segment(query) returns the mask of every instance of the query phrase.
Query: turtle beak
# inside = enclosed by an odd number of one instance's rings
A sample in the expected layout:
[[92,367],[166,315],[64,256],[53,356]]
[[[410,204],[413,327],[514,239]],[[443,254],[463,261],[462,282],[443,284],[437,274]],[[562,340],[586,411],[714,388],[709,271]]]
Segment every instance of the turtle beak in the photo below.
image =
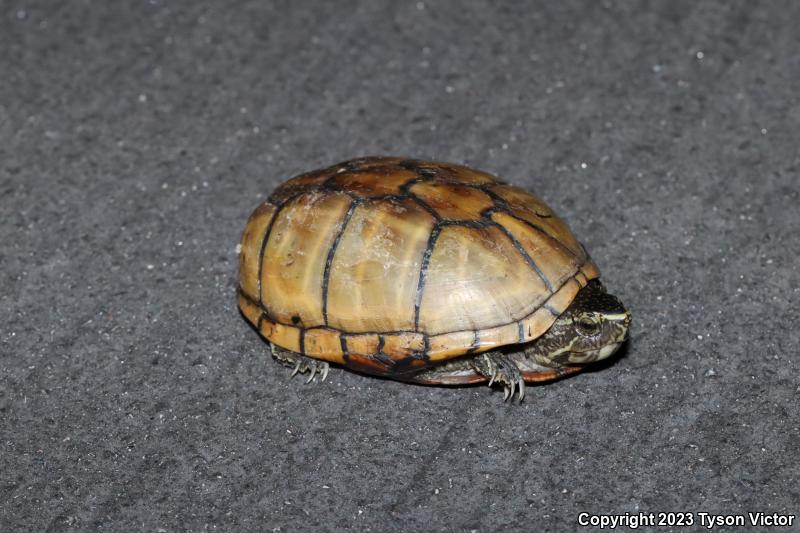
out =
[[623,320],[622,327],[622,336],[619,341],[621,342],[628,340],[629,336],[630,328],[632,321],[632,317],[630,312],[626,311],[625,316]]
[[567,361],[568,363],[581,365],[600,361],[609,357],[617,351],[621,344],[621,342],[611,342],[598,349],[581,352],[574,352],[569,354]]
[[604,319],[615,326],[617,333],[615,340],[618,343],[624,342],[628,339],[632,318],[630,312],[626,311],[622,313],[610,314],[604,315]]

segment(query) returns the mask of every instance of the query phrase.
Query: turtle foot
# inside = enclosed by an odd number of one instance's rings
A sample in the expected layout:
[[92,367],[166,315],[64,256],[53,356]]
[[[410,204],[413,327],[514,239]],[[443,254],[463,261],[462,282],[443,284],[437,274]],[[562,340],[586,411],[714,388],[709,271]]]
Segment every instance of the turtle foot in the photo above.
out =
[[525,391],[525,381],[516,363],[503,353],[499,352],[491,352],[479,355],[473,358],[471,362],[476,371],[488,379],[490,388],[495,383],[501,384],[504,388],[504,401],[506,401],[517,393],[520,402],[524,399]]
[[310,373],[305,383],[309,383],[315,379],[317,375],[321,376],[321,381],[324,382],[328,376],[329,368],[329,363],[324,361],[320,361],[291,351],[285,350],[273,344],[272,347],[272,354],[274,359],[284,365],[292,368],[290,379],[298,374]]

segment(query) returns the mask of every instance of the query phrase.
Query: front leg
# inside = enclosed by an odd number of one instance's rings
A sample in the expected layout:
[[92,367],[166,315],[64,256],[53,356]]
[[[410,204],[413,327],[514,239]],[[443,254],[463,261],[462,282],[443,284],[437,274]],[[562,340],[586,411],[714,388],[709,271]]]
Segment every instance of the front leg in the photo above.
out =
[[498,352],[489,352],[484,354],[478,355],[471,359],[471,363],[474,369],[479,373],[490,380],[488,385],[491,386],[495,383],[501,383],[504,387],[504,401],[506,401],[514,395],[516,388],[519,396],[519,401],[523,400],[525,392],[525,381],[516,363],[505,354]]
[[329,363],[311,358],[298,353],[286,350],[274,344],[271,344],[272,355],[275,360],[285,365],[293,368],[290,378],[295,376],[297,373],[301,373],[311,372],[305,383],[310,383],[315,377],[318,372],[321,376],[323,383],[327,377],[329,369]]

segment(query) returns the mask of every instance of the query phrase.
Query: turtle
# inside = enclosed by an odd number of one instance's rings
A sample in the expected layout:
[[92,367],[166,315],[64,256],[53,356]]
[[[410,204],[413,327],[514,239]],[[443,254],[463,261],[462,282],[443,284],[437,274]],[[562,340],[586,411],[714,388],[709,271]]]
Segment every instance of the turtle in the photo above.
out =
[[567,226],[538,196],[487,173],[459,164],[395,157],[362,157],[296,176],[277,187],[250,215],[240,242],[238,300],[240,312],[270,344],[274,359],[292,368],[291,375],[309,373],[307,381],[327,378],[330,362],[363,373],[423,384],[456,385],[486,382],[503,387],[504,400],[525,395],[525,383],[555,380],[581,371],[587,364],[610,357],[627,339],[632,315],[617,297],[606,291],[595,263]]

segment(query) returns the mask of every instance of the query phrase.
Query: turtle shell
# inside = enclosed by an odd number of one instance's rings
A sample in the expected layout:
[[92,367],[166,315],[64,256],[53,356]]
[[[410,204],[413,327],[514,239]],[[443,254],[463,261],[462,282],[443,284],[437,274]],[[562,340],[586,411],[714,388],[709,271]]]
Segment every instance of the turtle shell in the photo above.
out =
[[374,157],[352,160],[292,178],[277,188],[250,216],[242,238],[240,256],[239,305],[242,312],[267,340],[285,349],[371,373],[400,377],[464,354],[481,352],[505,345],[527,342],[541,336],[570,304],[579,290],[600,272],[564,222],[537,196],[481,171],[455,164],[387,157]]

